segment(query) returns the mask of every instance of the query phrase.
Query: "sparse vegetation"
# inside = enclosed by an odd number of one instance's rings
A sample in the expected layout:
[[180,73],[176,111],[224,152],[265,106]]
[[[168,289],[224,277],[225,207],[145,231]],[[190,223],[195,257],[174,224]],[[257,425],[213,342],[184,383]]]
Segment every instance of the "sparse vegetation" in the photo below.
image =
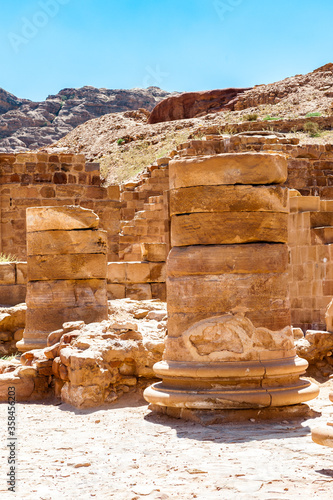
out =
[[167,133],[160,141],[155,141],[153,138],[139,141],[135,143],[126,144],[123,148],[116,153],[105,155],[99,159],[101,170],[101,176],[106,180],[106,184],[113,183],[118,183],[125,182],[132,178],[153,162],[160,157],[166,156],[181,143],[187,141],[189,130],[181,130]]
[[314,122],[308,121],[310,122],[306,122],[304,126],[304,131],[308,133],[310,137],[319,137],[321,134],[321,130],[318,124]]
[[124,144],[125,142],[125,140],[121,138],[120,137],[117,141],[117,144],[120,145]]
[[10,355],[0,357],[0,360],[6,361],[10,361],[16,358],[17,355],[19,355],[18,351],[17,353]]
[[0,255],[0,263],[5,263],[14,262],[18,260],[16,256],[11,254],[5,254],[1,252]]
[[258,114],[256,113],[251,113],[244,115],[243,118],[244,121],[256,121],[258,118]]
[[268,115],[262,119],[264,120],[262,121],[272,121],[281,120],[281,118],[279,117],[273,117],[269,115]]
[[311,112],[313,113],[308,113],[304,116],[307,118],[315,117],[319,117],[323,115],[319,112]]

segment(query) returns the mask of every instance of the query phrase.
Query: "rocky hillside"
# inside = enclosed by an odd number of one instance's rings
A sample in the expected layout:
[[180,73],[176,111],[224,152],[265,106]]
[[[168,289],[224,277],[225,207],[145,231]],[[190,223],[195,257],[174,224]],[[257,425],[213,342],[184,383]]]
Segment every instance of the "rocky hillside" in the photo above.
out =
[[144,89],[121,90],[99,89],[87,86],[79,89],[63,89],[58,94],[48,96],[44,102],[35,102],[25,99],[20,99],[0,88],[0,152],[23,151],[29,149],[36,149],[51,144],[66,135],[79,125],[87,121],[107,114],[135,110],[142,108],[151,111],[158,102],[172,94],[155,87]]
[[[178,95],[174,98],[170,96],[159,104],[150,115],[142,111],[109,114],[82,124],[47,150],[50,152],[59,150],[77,153],[85,153],[88,159],[100,161],[103,175],[111,182],[119,182],[130,178],[156,158],[167,154],[181,142],[185,142],[188,137],[200,138],[206,133],[233,133],[245,130],[274,129],[278,130],[282,123],[289,126],[282,127],[281,131],[302,130],[305,123],[310,120],[325,121],[325,116],[332,116],[333,96],[333,64],[328,64],[306,75],[298,75],[273,84],[257,86],[236,95],[227,105],[233,104],[231,109],[216,112],[216,93],[205,93],[206,112],[202,108],[204,100],[200,100],[200,116],[195,118],[175,119],[179,109],[179,103],[186,105],[188,101],[185,94]],[[151,117],[159,115],[159,110],[168,111],[158,117],[159,123],[149,123]],[[319,141],[318,137],[310,137],[308,133],[303,133],[304,140],[308,142]],[[332,141],[331,136],[323,136],[322,140]],[[190,93],[190,105],[195,93]]]

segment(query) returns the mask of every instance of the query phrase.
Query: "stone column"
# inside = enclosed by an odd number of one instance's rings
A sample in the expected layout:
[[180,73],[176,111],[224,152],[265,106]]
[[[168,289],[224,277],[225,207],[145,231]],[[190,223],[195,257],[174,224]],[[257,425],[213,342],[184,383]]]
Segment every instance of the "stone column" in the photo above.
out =
[[67,206],[63,207],[27,208],[27,254],[28,270],[26,326],[24,332],[23,340],[17,343],[17,347],[21,352],[45,347],[48,334],[62,327],[63,322],[82,320],[87,323],[98,322],[107,319],[107,287],[106,283],[107,265],[107,232],[98,229],[99,219],[93,211],[76,206]]
[[241,153],[178,159],[170,162],[170,185],[171,249],[167,265],[168,334],[163,361],[155,365],[155,374],[164,380],[145,390],[146,401],[158,406],[197,409],[228,409],[292,405],[317,397],[317,387],[299,377],[307,367],[306,361],[296,357],[290,321],[287,266],[288,260],[287,234],[288,220],[288,189],[280,186],[287,179],[287,163],[284,156],[276,154],[252,153]]

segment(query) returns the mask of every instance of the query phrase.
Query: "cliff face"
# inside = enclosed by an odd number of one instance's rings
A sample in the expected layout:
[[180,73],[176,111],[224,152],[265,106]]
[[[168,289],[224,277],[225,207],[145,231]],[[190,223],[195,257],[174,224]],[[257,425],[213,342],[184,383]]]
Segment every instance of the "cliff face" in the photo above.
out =
[[99,89],[89,86],[77,89],[70,88],[61,90],[58,94],[48,96],[44,102],[33,102],[26,99],[20,99],[0,88],[0,152],[23,151],[27,149],[34,149],[49,145],[57,141],[79,125],[87,121],[107,114],[135,110],[142,108],[151,111],[158,102],[172,94],[155,87],[150,87],[146,89],[116,90],[106,89]]
[[208,91],[183,93],[175,96],[171,96],[158,103],[151,113],[148,123],[152,124],[169,121],[200,117],[212,113],[220,112],[226,110],[234,110],[234,104],[237,100],[237,96],[250,88],[228,88]]

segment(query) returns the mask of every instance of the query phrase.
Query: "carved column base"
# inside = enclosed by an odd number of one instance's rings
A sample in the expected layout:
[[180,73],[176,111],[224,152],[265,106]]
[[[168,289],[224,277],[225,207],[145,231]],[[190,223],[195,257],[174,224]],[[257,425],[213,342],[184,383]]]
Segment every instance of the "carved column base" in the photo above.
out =
[[299,378],[306,370],[308,363],[303,359],[295,357],[264,361],[208,363],[188,362],[169,362],[163,361],[155,364],[154,369],[157,376],[162,378],[162,382],[156,383],[145,390],[144,396],[147,401],[152,404],[166,407],[196,409],[237,409],[275,407],[294,405],[314,399],[319,393],[319,388],[310,382]]

